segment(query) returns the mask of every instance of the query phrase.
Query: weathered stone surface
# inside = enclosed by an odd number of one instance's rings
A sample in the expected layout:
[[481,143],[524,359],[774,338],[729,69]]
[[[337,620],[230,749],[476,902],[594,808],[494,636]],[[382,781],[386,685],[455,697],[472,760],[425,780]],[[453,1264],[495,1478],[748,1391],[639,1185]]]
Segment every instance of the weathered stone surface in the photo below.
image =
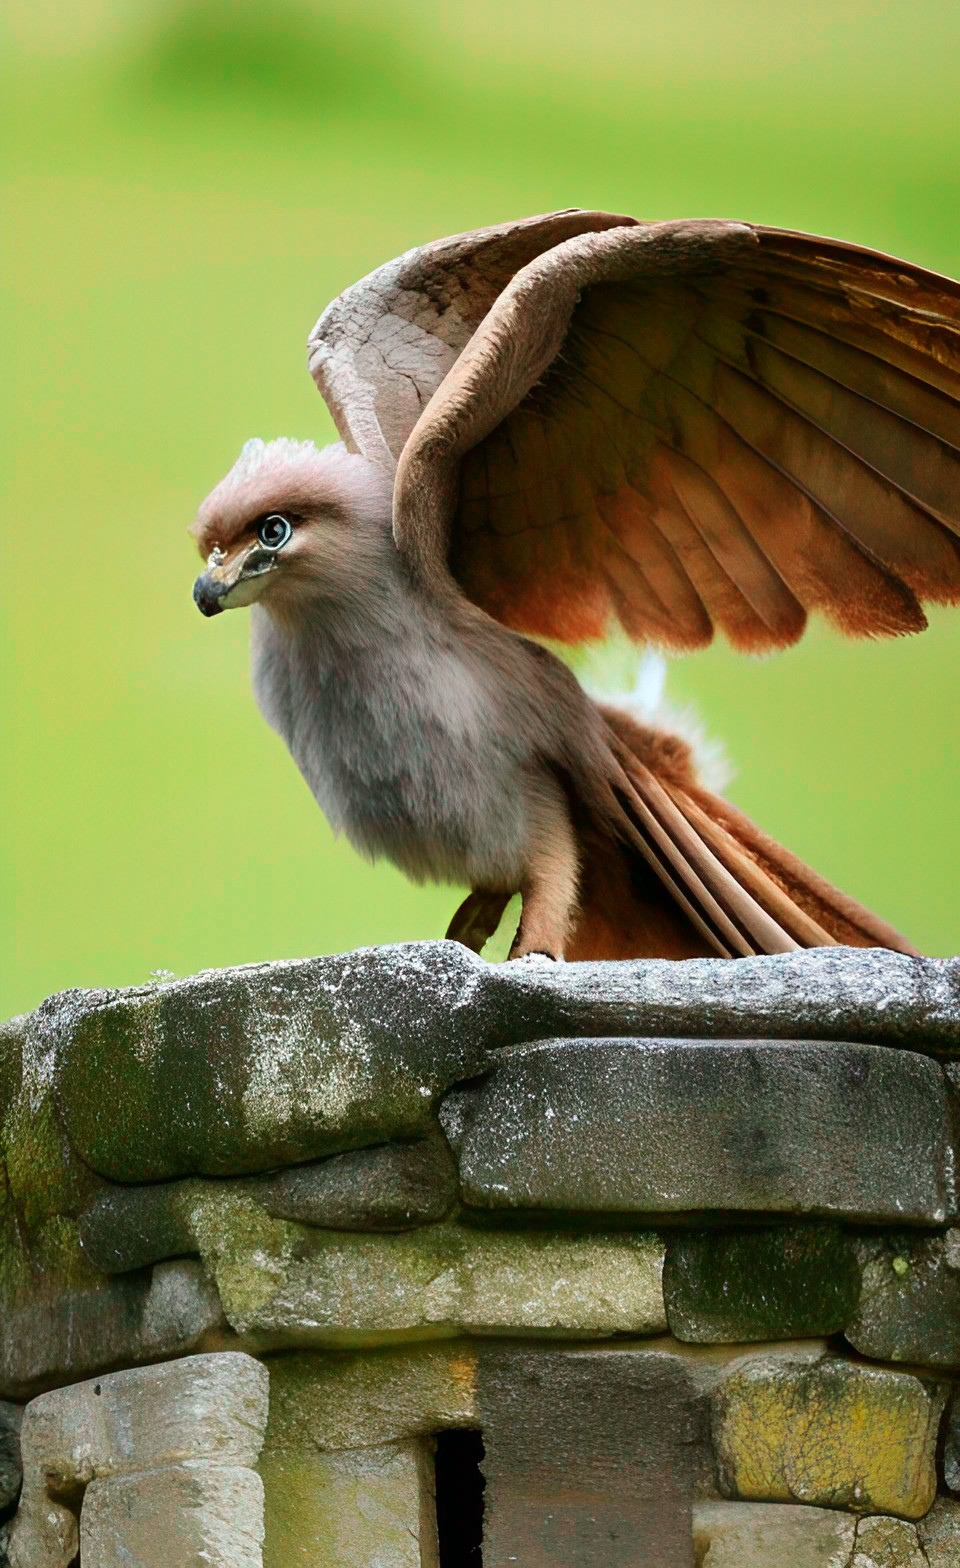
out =
[[875,1220],[943,1222],[953,1201],[945,1093],[938,1064],[919,1055],[872,1046],[830,1043],[633,1040],[546,1041],[505,1052],[479,1097],[460,1155],[464,1201],[484,1207],[664,1214],[704,1209],[850,1215]]
[[27,1405],[21,1433],[25,1483],[39,1476],[58,1476],[66,1483],[162,1467],[196,1457],[239,1466],[255,1464],[262,1442],[268,1413],[268,1373],[261,1363],[239,1351],[193,1356],[148,1367],[118,1372],[43,1394]]
[[64,1121],[75,1147],[94,1170],[117,1181],[154,1180],[192,1174],[232,1175],[300,1162],[358,1146],[414,1137],[430,1130],[435,1101],[457,1080],[482,1070],[487,1044],[498,1034],[497,991],[481,983],[489,967],[454,943],[368,949],[332,958],[243,967],[138,990],[76,994],[70,1026],[63,1028],[57,1088]]
[[947,1487],[953,1492],[960,1494],[960,1389],[955,1389],[950,1402],[945,1428],[944,1451],[944,1476]]
[[160,1563],[176,1564],[178,1568],[261,1568],[263,1536],[263,1486],[260,1478],[252,1469],[194,1460],[132,1475],[93,1481],[86,1490],[81,1514],[80,1537],[81,1560],[103,1568],[157,1568]]
[[16,1025],[3,1056],[15,1085],[17,1046],[23,1031],[43,1037],[49,1074],[75,1148],[92,1169],[118,1181],[155,1180],[193,1174],[235,1174],[300,1162],[356,1146],[415,1136],[429,1128],[432,1106],[446,1088],[483,1070],[487,1049],[551,1035],[632,1035],[858,1039],[960,1054],[960,962],[912,958],[877,950],[818,950],[748,960],[555,965],[536,960],[492,967],[454,943],[422,943],[364,950],[331,958],[251,966],[133,990],[64,993]]
[[660,1352],[594,1351],[552,1353],[539,1349],[484,1352],[480,1362],[478,1405],[485,1452],[484,1568],[507,1568],[508,1563],[540,1568],[562,1563],[567,1568],[636,1568],[640,1542],[647,1562],[661,1568],[691,1568],[692,1447],[699,1421],[698,1401],[683,1359]]
[[917,1525],[917,1534],[925,1555],[924,1568],[957,1568],[960,1563],[960,1503],[944,1497],[939,1497],[929,1512]]
[[951,1369],[960,1368],[960,1229],[951,1229],[942,1235],[920,1238],[903,1232],[862,1239],[858,1245],[862,1274],[862,1289],[858,1311],[847,1326],[846,1337],[857,1350],[872,1359],[907,1362]]
[[921,1548],[916,1527],[903,1520],[881,1516],[862,1519],[857,1525],[856,1544],[852,1568],[928,1568],[927,1559]]
[[266,1175],[222,1181],[192,1180],[133,1187],[105,1186],[79,1222],[83,1247],[93,1266],[106,1274],[135,1269],[162,1259],[200,1251],[194,1216],[237,1199],[245,1206],[252,1202],[270,1217],[341,1230],[392,1231],[438,1222],[449,1213],[457,1197],[456,1169],[444,1139],[435,1136],[408,1144],[392,1144],[335,1155],[327,1159]]
[[661,1332],[666,1326],[661,1287],[663,1248],[657,1239],[641,1233],[573,1237],[548,1233],[492,1232],[446,1223],[389,1237],[342,1233],[260,1233],[255,1256],[230,1248],[224,1255],[206,1254],[230,1323],[239,1331],[253,1333],[264,1347],[282,1344],[351,1345],[376,1342],[399,1334],[468,1331],[563,1333],[576,1336]]
[[20,1431],[22,1419],[22,1407],[11,1403],[0,1401],[0,1511],[6,1509],[15,1499],[20,1487],[22,1469],[20,1455]]
[[936,1491],[935,1452],[945,1389],[910,1375],[826,1358],[811,1360],[769,1354],[742,1359],[722,1379],[713,1394],[713,1438],[721,1490],[726,1496],[777,1502],[797,1501],[843,1508],[859,1513],[888,1512],[918,1519],[931,1507]]
[[693,1510],[694,1558],[698,1568],[850,1568],[857,1520],[832,1510],[788,1504],[736,1503],[698,1503]]
[[477,1421],[476,1389],[478,1348],[475,1344],[447,1342],[437,1345],[415,1345],[357,1353],[295,1353],[270,1358],[270,1412],[263,1454],[292,1457],[312,1451],[331,1451],[394,1443],[451,1428],[473,1426]]
[[[188,1460],[210,1461],[221,1475],[256,1463],[267,1420],[267,1373],[261,1364],[240,1352],[192,1357],[147,1368],[120,1372],[44,1394],[27,1405],[22,1426],[23,1490],[9,1545],[12,1568],[66,1568],[76,1554],[76,1518],[61,1499],[76,1497],[93,1482],[127,1477],[144,1482],[141,1505],[136,1484],[126,1490],[106,1489],[89,1520],[85,1498],[82,1525],[88,1545],[87,1559],[101,1568],[139,1563],[152,1568],[155,1559],[135,1555],[142,1525],[162,1508],[162,1496],[176,1495],[191,1529],[208,1529],[211,1551],[217,1542],[217,1486],[208,1484],[201,1466],[190,1481]],[[113,1538],[105,1523],[102,1547],[92,1521],[102,1516],[118,1525],[125,1516],[140,1522],[127,1556],[111,1555]],[[185,1535],[182,1558],[175,1551],[164,1560],[229,1564],[233,1568],[248,1560],[241,1556],[190,1557],[186,1548],[195,1536]],[[161,1532],[168,1528],[158,1516],[152,1528]],[[249,1500],[249,1482],[236,1484]],[[215,1499],[205,1513],[202,1499]],[[149,1476],[167,1478],[154,1484]]]
[[265,1490],[266,1536],[263,1559],[264,1568],[288,1568],[301,1563],[312,1568],[343,1568],[347,1565],[374,1565],[378,1568],[438,1568],[436,1526],[433,1514],[433,1466],[430,1446],[424,1441],[383,1447],[369,1447],[349,1452],[268,1458],[261,1467]]
[[86,1278],[8,1307],[0,1337],[0,1393],[22,1399],[74,1379],[121,1365],[133,1365],[194,1350],[227,1326],[217,1292],[196,1261],[184,1260],[158,1265],[151,1273],[120,1280]]
[[678,1231],[669,1237],[664,1273],[664,1298],[670,1330],[680,1340],[697,1343],[731,1343],[825,1336],[840,1331],[855,1312],[861,1283],[854,1247],[837,1225],[821,1224],[728,1230]]

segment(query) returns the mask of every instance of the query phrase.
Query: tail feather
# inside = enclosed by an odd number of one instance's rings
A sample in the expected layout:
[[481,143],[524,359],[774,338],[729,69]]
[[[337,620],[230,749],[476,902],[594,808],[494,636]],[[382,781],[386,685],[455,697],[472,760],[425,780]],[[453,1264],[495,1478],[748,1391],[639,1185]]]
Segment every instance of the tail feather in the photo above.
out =
[[828,945],[883,946],[911,954],[916,950],[894,929],[841,892],[766,835],[736,808],[701,787],[694,776],[689,751],[683,742],[641,725],[618,710],[604,708],[617,774],[615,788],[619,806],[619,845],[603,847],[597,835],[582,835],[583,867],[579,918],[566,952],[568,958],[647,956],[684,957],[702,953],[733,957]]

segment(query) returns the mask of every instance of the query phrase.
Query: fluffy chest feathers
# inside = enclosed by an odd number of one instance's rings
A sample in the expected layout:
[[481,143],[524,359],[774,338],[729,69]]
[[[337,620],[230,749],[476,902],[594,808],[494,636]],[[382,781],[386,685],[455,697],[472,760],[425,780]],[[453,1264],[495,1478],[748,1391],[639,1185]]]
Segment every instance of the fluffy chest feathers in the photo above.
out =
[[392,626],[330,625],[321,617],[296,629],[278,627],[264,611],[253,616],[253,675],[256,698],[267,721],[282,736],[330,824],[369,857],[386,856],[414,877],[483,882],[512,869],[522,853],[523,816],[518,777],[531,745],[503,711],[491,673],[442,626],[413,614]]

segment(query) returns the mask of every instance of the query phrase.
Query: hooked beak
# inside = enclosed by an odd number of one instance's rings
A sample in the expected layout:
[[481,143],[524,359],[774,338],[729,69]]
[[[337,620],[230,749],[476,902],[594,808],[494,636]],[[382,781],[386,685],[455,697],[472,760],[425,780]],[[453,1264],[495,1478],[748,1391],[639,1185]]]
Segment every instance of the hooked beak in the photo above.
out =
[[206,570],[196,579],[193,588],[194,602],[204,616],[211,617],[229,608],[250,604],[258,597],[262,587],[260,579],[277,567],[276,554],[254,544],[230,561],[216,548],[208,559]]

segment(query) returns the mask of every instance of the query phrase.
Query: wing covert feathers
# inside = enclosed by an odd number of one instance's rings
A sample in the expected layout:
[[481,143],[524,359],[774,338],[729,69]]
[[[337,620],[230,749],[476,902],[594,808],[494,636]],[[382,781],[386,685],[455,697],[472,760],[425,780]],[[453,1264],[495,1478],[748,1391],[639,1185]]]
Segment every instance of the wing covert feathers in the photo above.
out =
[[960,603],[960,285],[889,257],[800,234],[713,222],[633,225],[617,218],[603,231],[588,228],[535,255],[502,286],[425,408],[401,456],[395,494],[395,533],[416,567],[439,583],[453,576],[467,596],[514,630],[571,642],[602,636],[616,620],[635,638],[678,650],[705,646],[719,629],[737,648],[758,652],[794,643],[815,611],[852,636],[896,635],[924,628],[923,603]]

